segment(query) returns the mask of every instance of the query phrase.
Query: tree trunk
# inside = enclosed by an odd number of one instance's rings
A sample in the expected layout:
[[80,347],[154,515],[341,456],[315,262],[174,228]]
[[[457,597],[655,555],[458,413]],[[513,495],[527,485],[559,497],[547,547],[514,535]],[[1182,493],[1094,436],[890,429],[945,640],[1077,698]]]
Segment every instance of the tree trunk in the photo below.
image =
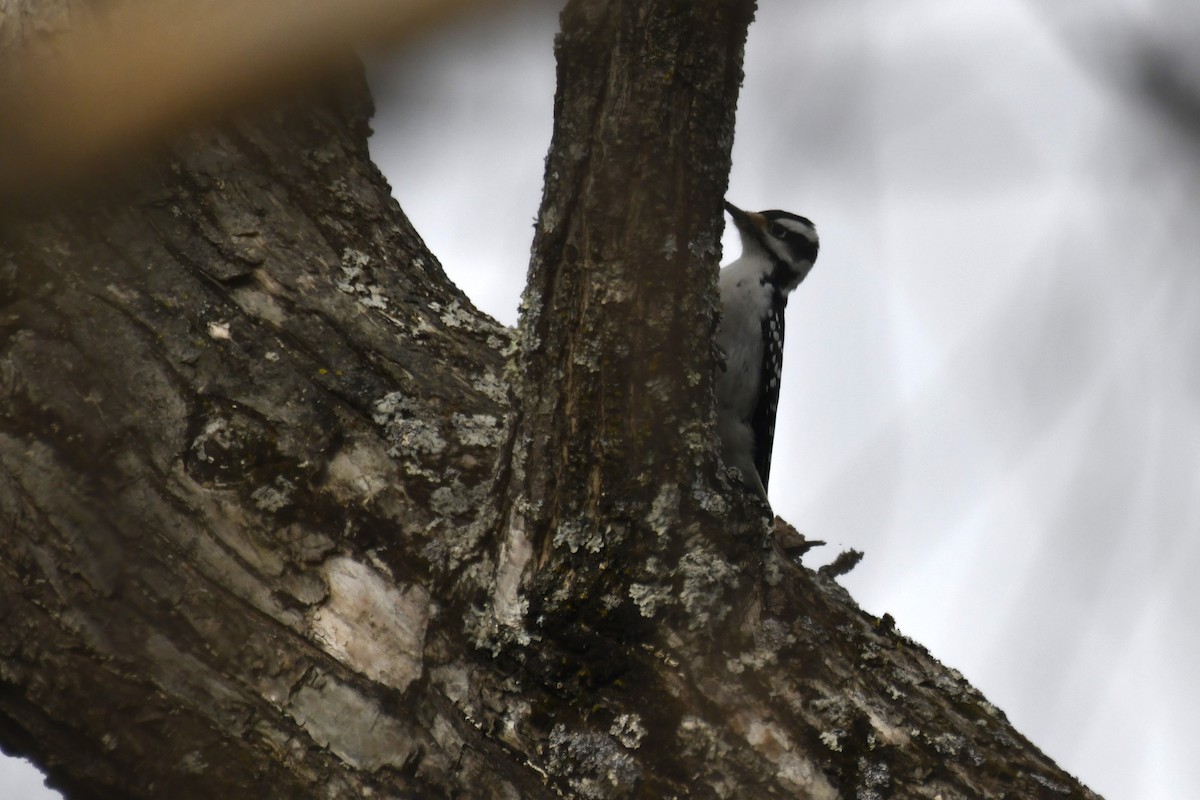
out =
[[863,614],[833,580],[795,564],[719,466],[712,428],[718,232],[750,1],[579,0],[563,11],[554,133],[522,321],[515,333],[493,323],[451,284],[396,205],[366,150],[371,104],[360,72],[238,120],[192,129],[110,185],[29,216],[6,216],[0,232],[0,746],[35,760],[69,798],[448,797],[1094,797],[1015,732],[995,707],[890,624]]

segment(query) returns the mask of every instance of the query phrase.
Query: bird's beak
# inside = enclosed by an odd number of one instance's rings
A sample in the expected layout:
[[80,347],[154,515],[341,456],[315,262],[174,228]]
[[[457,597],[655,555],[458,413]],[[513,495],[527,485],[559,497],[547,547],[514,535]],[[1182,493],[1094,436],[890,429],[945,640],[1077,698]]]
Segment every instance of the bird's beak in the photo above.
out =
[[765,230],[767,222],[764,216],[757,213],[743,211],[727,201],[724,204],[726,209],[740,230],[756,230],[760,231]]

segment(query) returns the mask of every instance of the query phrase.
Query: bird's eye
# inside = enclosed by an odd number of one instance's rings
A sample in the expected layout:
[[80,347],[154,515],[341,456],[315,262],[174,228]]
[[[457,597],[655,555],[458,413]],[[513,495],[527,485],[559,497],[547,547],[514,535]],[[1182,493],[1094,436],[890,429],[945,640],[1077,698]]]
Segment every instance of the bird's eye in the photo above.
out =
[[768,231],[771,236],[782,239],[786,238],[788,233],[787,229],[777,223],[771,223],[768,228]]

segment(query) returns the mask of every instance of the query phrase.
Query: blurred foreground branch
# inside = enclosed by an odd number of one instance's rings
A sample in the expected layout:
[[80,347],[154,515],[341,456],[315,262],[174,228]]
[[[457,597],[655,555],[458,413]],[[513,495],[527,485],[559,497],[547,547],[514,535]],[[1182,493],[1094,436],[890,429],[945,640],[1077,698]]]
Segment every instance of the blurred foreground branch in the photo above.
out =
[[1187,139],[1193,148],[1200,146],[1200,60],[1196,56],[1194,41],[1200,29],[1200,9],[1193,3],[1176,0],[1153,3],[1149,13],[1135,15],[1120,8],[1077,6],[1040,2],[1031,3],[1070,53],[1102,82],[1116,87],[1155,113],[1169,126]]
[[[348,63],[354,47],[400,44],[459,13],[502,4],[503,0],[263,0],[251,4],[221,0],[200,4],[149,2],[122,5],[81,22],[60,14],[62,30],[25,38],[25,46],[7,55],[0,72],[0,207],[8,208],[62,188],[135,149],[175,133],[187,125],[244,106],[264,95],[307,83]],[[35,22],[38,33],[54,26],[42,17]],[[19,14],[0,25],[21,23]]]

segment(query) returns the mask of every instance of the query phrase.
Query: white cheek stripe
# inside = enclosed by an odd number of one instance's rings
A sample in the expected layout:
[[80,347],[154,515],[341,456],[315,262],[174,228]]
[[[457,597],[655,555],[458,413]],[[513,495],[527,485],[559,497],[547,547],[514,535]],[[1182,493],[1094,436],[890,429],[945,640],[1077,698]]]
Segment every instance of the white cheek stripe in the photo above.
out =
[[776,256],[780,260],[787,264],[792,264],[791,257],[788,247],[784,243],[777,239],[771,237],[767,237],[767,245]]

